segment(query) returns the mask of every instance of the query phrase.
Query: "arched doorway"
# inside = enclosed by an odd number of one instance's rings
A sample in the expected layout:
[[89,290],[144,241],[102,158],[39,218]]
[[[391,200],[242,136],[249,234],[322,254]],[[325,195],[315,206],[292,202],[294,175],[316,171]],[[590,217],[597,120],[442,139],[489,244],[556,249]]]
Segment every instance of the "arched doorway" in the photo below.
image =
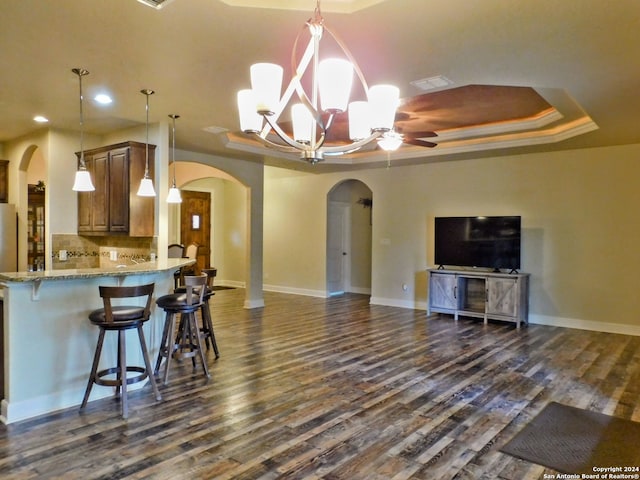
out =
[[48,177],[47,166],[42,149],[35,145],[30,145],[23,153],[19,165],[19,171],[18,202],[19,206],[18,217],[22,219],[19,223],[18,264],[18,270],[38,269],[51,268],[46,265],[47,256],[46,251],[49,246],[50,233],[47,224],[48,216],[46,210],[46,185],[45,181]]
[[[247,283],[247,260],[249,247],[247,243],[247,226],[248,216],[247,187],[233,177],[213,167],[200,165],[189,162],[178,162],[178,184],[183,196],[183,203],[169,206],[168,237],[169,243],[187,243],[183,230],[185,224],[194,228],[190,218],[184,218],[185,199],[189,196],[189,192],[207,196],[209,205],[209,218],[201,220],[201,228],[206,226],[210,244],[199,253],[206,252],[209,257],[208,266],[218,268],[216,283],[236,287],[245,287]],[[186,214],[191,217],[193,212]]]
[[341,182],[333,187],[327,197],[327,276],[327,294],[331,296],[349,292],[367,294],[371,294],[372,232],[372,192],[367,185],[360,181],[349,179]]

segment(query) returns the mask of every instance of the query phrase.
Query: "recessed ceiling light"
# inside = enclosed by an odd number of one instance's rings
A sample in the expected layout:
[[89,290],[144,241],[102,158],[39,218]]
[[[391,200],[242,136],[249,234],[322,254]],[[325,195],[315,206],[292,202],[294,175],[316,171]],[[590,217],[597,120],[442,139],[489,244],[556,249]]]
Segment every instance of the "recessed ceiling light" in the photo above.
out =
[[452,81],[446,77],[441,75],[437,75],[439,76],[435,76],[413,81],[409,83],[421,90],[427,91],[431,90],[444,88],[453,85]]
[[99,103],[104,105],[112,103],[112,99],[109,95],[105,94],[99,94],[94,97],[95,101]]
[[38,115],[34,117],[33,120],[38,123],[46,123],[49,121],[46,117],[39,115]]
[[217,134],[222,133],[228,131],[228,129],[223,127],[215,126],[209,126],[211,127],[206,127],[202,129],[210,133]]

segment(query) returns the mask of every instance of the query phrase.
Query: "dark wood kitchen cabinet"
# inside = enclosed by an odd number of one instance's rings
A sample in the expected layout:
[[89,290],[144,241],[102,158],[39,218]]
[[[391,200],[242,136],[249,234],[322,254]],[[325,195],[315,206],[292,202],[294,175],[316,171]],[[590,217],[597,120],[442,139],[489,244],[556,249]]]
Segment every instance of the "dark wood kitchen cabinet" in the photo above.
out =
[[[85,163],[96,189],[92,192],[78,192],[78,234],[88,236],[111,235],[125,235],[137,237],[150,237],[154,235],[154,223],[155,197],[141,197],[137,195],[137,189],[145,171],[146,144],[130,141],[85,151]],[[155,151],[155,145],[149,145],[149,176],[153,179]]]
[[0,203],[8,203],[8,168],[9,160],[0,160]]

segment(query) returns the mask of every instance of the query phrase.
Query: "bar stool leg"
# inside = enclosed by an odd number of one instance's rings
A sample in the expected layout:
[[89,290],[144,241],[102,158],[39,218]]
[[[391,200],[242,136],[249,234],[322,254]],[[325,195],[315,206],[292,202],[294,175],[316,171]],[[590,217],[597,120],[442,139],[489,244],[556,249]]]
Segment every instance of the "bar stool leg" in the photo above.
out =
[[118,369],[119,383],[121,387],[122,391],[121,399],[122,403],[122,416],[125,420],[128,416],[128,406],[127,383],[127,372],[125,334],[125,330],[118,330],[118,336],[119,364]]
[[169,327],[169,331],[167,341],[167,354],[165,366],[164,382],[165,386],[168,383],[169,372],[171,359],[173,357],[174,349],[174,344],[172,343],[175,335],[175,315],[172,313],[168,313]]
[[[199,348],[194,335],[198,335],[199,331],[196,329],[195,334],[192,327],[193,323],[191,318],[195,313],[191,313],[187,314],[183,314],[181,318],[182,334],[182,346],[188,346],[190,352],[194,352],[194,348]],[[196,359],[194,354],[191,358],[192,362],[192,366],[194,371],[196,370]]]
[[97,369],[104,341],[105,331],[101,328],[100,328],[98,340],[94,356],[92,367],[84,397],[81,405],[80,410],[83,410],[86,406],[96,377]]
[[163,356],[165,356],[163,352],[168,351],[168,346],[167,342],[168,334],[170,327],[169,321],[171,320],[170,313],[165,314],[165,322],[164,322],[162,338],[160,346],[154,371],[154,374],[158,374]]
[[206,346],[209,350],[209,340],[213,347],[216,359],[220,356],[213,328],[210,310],[208,300],[202,306],[201,312],[203,324],[203,328],[205,335]]
[[142,349],[144,359],[148,377],[157,400],[159,401],[162,399],[156,383],[150,361],[147,347],[142,328],[142,325],[139,325],[137,329],[140,342]]
[[[202,345],[199,329],[196,318],[195,313],[191,313],[187,315],[189,316],[188,320],[190,324],[190,329],[192,329],[195,333],[196,347],[198,350],[203,367],[204,372],[207,377],[210,377],[204,352]],[[195,363],[195,356],[194,361]]]

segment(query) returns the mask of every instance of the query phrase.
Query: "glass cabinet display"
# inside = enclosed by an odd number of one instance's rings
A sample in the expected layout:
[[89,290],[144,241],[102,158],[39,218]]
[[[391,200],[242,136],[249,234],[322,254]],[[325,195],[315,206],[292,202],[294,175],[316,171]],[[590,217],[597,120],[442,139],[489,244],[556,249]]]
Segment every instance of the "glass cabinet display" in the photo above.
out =
[[28,203],[27,218],[28,240],[28,268],[33,270],[44,269],[45,259],[45,192],[44,185],[40,184],[36,185],[28,184]]

